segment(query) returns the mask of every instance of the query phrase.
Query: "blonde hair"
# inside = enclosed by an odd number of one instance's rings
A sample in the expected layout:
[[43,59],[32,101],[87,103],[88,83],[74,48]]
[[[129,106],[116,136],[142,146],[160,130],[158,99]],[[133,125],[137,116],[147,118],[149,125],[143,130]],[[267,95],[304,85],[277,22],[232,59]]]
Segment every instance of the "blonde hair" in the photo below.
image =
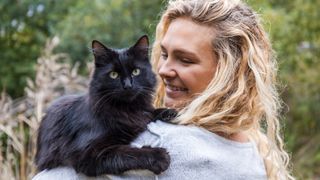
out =
[[[268,38],[262,26],[259,21],[259,17],[245,4],[238,0],[171,0],[163,13],[156,30],[156,35],[151,57],[156,69],[161,54],[160,43],[164,36],[171,22],[175,19],[181,17],[188,18],[194,22],[203,25],[211,27],[214,31],[215,35],[212,41],[213,52],[218,59],[217,66],[214,77],[205,90],[179,112],[176,122],[180,124],[194,124],[215,133],[230,135],[234,133],[246,131],[251,139],[257,144],[260,153],[263,158],[267,173],[268,179],[294,179],[290,174],[288,169],[289,161],[289,157],[283,146],[283,141],[280,135],[279,112],[281,105],[277,90],[275,86],[277,66],[273,51]],[[157,107],[163,106],[164,88],[164,84],[160,81],[155,102]]]

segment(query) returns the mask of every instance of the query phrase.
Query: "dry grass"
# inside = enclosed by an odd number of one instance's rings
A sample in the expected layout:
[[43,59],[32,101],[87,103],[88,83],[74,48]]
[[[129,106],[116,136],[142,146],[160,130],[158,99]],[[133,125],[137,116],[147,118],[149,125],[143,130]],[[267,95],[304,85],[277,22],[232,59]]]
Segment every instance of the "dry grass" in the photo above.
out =
[[57,44],[57,39],[53,38],[52,40],[48,41],[41,57],[38,59],[36,72],[36,76],[34,80],[28,79],[27,87],[25,89],[25,96],[16,100],[12,100],[6,93],[2,92],[0,102],[0,147],[1,151],[0,156],[0,179],[10,180],[14,180],[18,179],[22,180],[31,179],[36,172],[34,161],[36,146],[36,140],[37,130],[45,109],[47,108],[49,103],[54,99],[65,94],[72,94],[86,91],[88,78],[78,75],[78,64],[72,67],[69,62],[69,57],[65,54],[53,54],[52,51]]

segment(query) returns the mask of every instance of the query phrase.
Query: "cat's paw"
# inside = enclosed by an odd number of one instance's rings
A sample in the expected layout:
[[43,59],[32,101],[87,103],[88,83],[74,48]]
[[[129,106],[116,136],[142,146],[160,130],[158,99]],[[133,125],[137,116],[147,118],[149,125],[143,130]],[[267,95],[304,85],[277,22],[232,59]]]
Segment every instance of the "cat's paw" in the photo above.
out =
[[154,116],[153,120],[160,120],[165,122],[169,122],[174,119],[177,115],[178,114],[176,110],[174,109],[163,108],[159,108],[159,109],[154,110],[153,114]]
[[149,159],[150,166],[147,168],[151,171],[156,174],[159,174],[167,169],[169,169],[168,168],[170,164],[170,158],[169,153],[165,150],[167,149],[161,148],[154,148],[147,146],[142,147],[150,150],[150,154]]

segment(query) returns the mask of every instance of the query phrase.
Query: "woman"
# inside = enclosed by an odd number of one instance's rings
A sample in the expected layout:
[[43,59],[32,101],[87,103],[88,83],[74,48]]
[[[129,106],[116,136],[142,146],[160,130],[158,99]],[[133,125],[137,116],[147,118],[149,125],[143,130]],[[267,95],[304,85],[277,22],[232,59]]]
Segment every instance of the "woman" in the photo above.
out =
[[[164,106],[179,109],[179,116],[174,120],[178,125],[169,124],[158,121],[150,124],[147,130],[132,145],[139,146],[147,145],[165,147],[171,156],[171,163],[169,169],[157,176],[150,174],[142,175],[128,172],[122,176],[108,176],[100,178],[123,179],[254,179],[293,179],[288,170],[289,157],[283,148],[283,142],[280,135],[280,127],[278,117],[280,102],[275,85],[276,65],[271,46],[266,34],[262,27],[256,14],[245,4],[238,0],[171,0],[163,13],[157,28],[155,41],[152,53],[152,58],[155,68],[162,80],[158,89],[155,104],[159,107]],[[71,178],[85,178],[81,175],[77,175],[72,169],[62,168],[40,173],[35,179],[61,173],[65,172]]]

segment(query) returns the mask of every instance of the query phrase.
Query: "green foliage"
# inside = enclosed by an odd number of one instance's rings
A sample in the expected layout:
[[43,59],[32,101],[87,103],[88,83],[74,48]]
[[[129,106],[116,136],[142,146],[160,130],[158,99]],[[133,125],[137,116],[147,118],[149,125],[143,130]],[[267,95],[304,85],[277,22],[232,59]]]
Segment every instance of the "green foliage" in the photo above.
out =
[[94,39],[101,41],[114,47],[126,47],[128,44],[133,43],[136,38],[144,34],[152,35],[154,31],[155,27],[153,26],[156,22],[157,14],[160,10],[161,1],[145,1],[131,0],[132,1],[121,0],[101,1],[98,0],[94,1],[80,1],[69,9],[69,15],[57,24],[56,34],[61,38],[62,44],[57,50],[60,51],[68,52],[74,61],[86,61],[91,58],[91,54],[89,54],[89,48],[91,48],[91,41]]
[[0,18],[0,47],[3,51],[0,55],[1,62],[0,63],[0,89],[5,88],[8,93],[15,97],[22,96],[26,77],[30,76],[34,76],[34,68],[36,61],[41,49],[44,45],[46,38],[58,35],[61,40],[61,44],[57,49],[58,52],[68,52],[73,60],[83,62],[89,60],[91,56],[89,50],[92,40],[96,39],[116,47],[125,47],[134,42],[135,39],[143,34],[153,35],[157,18],[162,2],[161,0],[146,1],[132,0],[116,0],[104,1],[100,0],[86,1],[57,1],[53,0],[49,1],[39,2],[33,0],[15,1],[4,0],[0,2],[1,17]]
[[318,9],[320,6],[320,1],[308,0],[307,1],[299,0],[290,1],[284,0],[264,1],[263,9],[259,8],[260,3],[254,5],[255,9],[260,9],[262,15],[265,20],[265,27],[269,32],[279,63],[279,75],[283,88],[282,98],[287,106],[284,113],[285,117],[284,120],[286,125],[285,130],[286,140],[288,149],[292,152],[293,166],[295,175],[299,178],[315,178],[317,173],[319,177],[320,169],[320,163],[319,159],[320,153],[320,144],[318,143],[320,139],[320,52],[320,22],[319,24],[320,13]]
[[34,74],[36,60],[40,53],[41,49],[44,45],[45,40],[52,35],[52,30],[57,22],[64,16],[64,13],[71,4],[70,2],[63,2],[64,6],[59,6],[56,1],[36,2],[32,0],[16,1],[5,0],[0,2],[0,9],[1,13],[0,20],[0,47],[1,51],[0,56],[0,89],[6,89],[13,97],[21,96],[23,93],[23,88],[26,84],[26,77],[33,76]]

